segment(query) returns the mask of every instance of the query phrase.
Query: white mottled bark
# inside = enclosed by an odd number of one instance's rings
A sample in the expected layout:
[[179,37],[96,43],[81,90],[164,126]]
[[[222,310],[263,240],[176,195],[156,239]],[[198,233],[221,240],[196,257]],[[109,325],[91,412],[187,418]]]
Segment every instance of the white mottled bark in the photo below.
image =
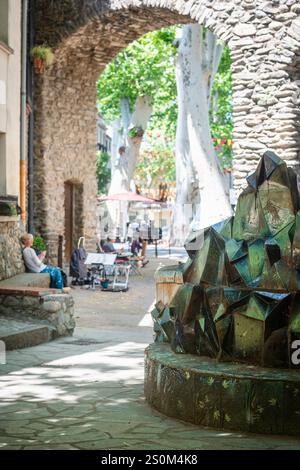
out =
[[[152,113],[152,102],[151,98],[147,96],[143,96],[138,98],[135,104],[135,108],[131,118],[129,129],[137,128],[141,128],[144,134]],[[128,132],[127,133],[127,139],[126,152],[128,163],[128,173],[129,185],[130,187],[130,182],[133,178],[143,138],[143,136],[133,138],[129,137]]]
[[183,71],[178,59],[176,69],[177,92],[178,106],[178,114],[176,138],[176,205],[172,230],[172,242],[176,245],[182,245],[189,230],[189,227],[193,217],[191,207],[192,200],[190,186],[192,182],[192,169],[190,159],[190,145],[188,136],[187,119],[187,103],[185,91],[183,83]]
[[191,221],[195,228],[202,229],[228,218],[232,213],[225,181],[213,146],[209,122],[209,109],[213,82],[222,54],[222,47],[218,44],[215,36],[208,30],[204,37],[203,28],[199,25],[187,25],[183,27],[177,59],[177,76],[179,115],[176,150],[177,168],[177,193],[173,233],[178,236],[173,236],[174,242],[181,245],[188,234]]
[[[114,194],[130,190],[130,183],[133,178],[142,141],[143,136],[132,138],[129,135],[130,129],[136,128],[140,128],[145,131],[152,112],[151,98],[144,96],[137,99],[133,113],[130,113],[129,103],[127,99],[123,99],[121,102],[121,114],[122,118],[119,122],[119,132],[115,131],[114,135],[116,134],[115,140],[118,142],[112,167],[112,179],[109,194]],[[120,156],[118,151],[121,146],[125,146],[125,153]],[[113,141],[113,148],[115,148],[116,146]]]
[[[109,195],[120,193],[130,190],[141,146],[143,135],[135,137],[129,137],[130,130],[135,129],[141,129],[144,133],[152,113],[152,103],[150,97],[146,96],[142,96],[137,98],[133,112],[131,113],[128,99],[122,99],[120,105],[121,115],[121,119],[115,122],[112,147],[113,148],[112,167],[112,178],[109,191]],[[109,216],[109,232],[111,237],[115,239],[115,234],[123,236],[128,217],[127,212],[128,204],[121,204],[114,202],[108,202],[107,205]],[[118,150],[121,146],[125,147],[125,152],[120,155]]]
[[120,118],[115,120],[112,124],[112,130],[113,130],[112,134],[111,155],[111,179],[113,179],[114,173],[116,167],[116,163],[118,159],[119,153],[119,149],[123,144],[123,139],[122,122]]

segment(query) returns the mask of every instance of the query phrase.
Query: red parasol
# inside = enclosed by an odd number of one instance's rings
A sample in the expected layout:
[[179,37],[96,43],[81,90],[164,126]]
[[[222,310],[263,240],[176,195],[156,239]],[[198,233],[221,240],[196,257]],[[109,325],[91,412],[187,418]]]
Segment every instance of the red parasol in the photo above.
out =
[[158,202],[152,199],[144,197],[130,191],[110,195],[99,198],[99,202],[114,201],[138,202],[150,204],[157,204]]

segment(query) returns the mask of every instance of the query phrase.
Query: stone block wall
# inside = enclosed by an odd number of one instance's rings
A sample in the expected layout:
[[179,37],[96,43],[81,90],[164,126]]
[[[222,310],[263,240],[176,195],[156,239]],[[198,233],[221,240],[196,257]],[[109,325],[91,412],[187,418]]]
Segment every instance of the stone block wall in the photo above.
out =
[[299,61],[300,43],[300,8],[295,1],[274,2],[257,2],[259,6],[250,8],[250,4],[245,18],[248,18],[249,24],[237,24],[237,17],[231,20],[235,25],[233,29],[235,36],[229,42],[231,49],[233,61],[233,74],[234,82],[233,89],[234,133],[234,158],[233,171],[235,182],[235,187],[239,190],[245,186],[245,179],[254,169],[260,158],[267,149],[273,150],[292,167],[299,172],[300,154],[300,80],[300,65]]
[[245,185],[245,177],[255,169],[258,161],[267,148],[272,150],[296,169],[299,165],[300,149],[300,88],[299,84],[300,30],[300,9],[298,0],[120,0],[103,1],[91,0],[63,0],[58,3],[45,0],[36,0],[36,42],[50,44],[55,52],[55,63],[42,77],[37,77],[35,99],[35,214],[36,228],[55,248],[59,234],[64,235],[64,181],[73,180],[83,185],[83,224],[84,234],[93,248],[96,229],[96,102],[96,81],[105,67],[120,50],[145,33],[173,24],[190,23],[196,21],[210,29],[231,48],[233,63],[234,147],[233,173],[235,186],[238,192]]
[[[97,191],[96,172],[96,147],[95,143],[96,129],[96,80],[91,77],[88,71],[85,79],[85,72],[82,68],[79,78],[72,76],[72,72],[68,70],[66,77],[45,77],[42,83],[36,89],[35,100],[41,104],[35,117],[42,122],[43,133],[35,134],[35,173],[36,189],[34,193],[34,208],[35,230],[47,239],[50,262],[57,263],[58,235],[65,235],[65,182],[72,182],[81,187],[82,200],[75,213],[75,234],[83,234],[95,250],[93,242],[96,236],[96,219],[95,212]],[[42,142],[45,135],[46,141]],[[54,111],[49,113],[50,108]]]
[[0,295],[0,316],[7,318],[26,320],[30,320],[34,323],[49,326],[52,340],[59,337],[72,335],[75,327],[74,312],[74,300],[71,295],[63,294],[58,294],[46,295],[38,297],[34,297],[29,295]]
[[24,272],[24,264],[22,258],[21,245],[20,241],[21,231],[19,221],[7,218],[6,221],[4,217],[0,217],[0,281],[7,279],[16,275],[17,274]]

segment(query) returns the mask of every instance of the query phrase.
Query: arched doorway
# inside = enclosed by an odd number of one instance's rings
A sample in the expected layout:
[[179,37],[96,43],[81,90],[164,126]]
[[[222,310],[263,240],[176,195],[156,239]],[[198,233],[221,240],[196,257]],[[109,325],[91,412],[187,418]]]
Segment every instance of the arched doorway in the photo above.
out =
[[[283,133],[278,132],[278,106],[285,106],[284,97],[280,92],[291,80],[287,71],[300,44],[290,27],[299,15],[293,7],[296,2],[292,2],[282,10],[279,5],[266,8],[264,0],[242,2],[217,0],[213,2],[199,1],[137,0],[98,2],[68,0],[60,3],[36,0],[36,26],[38,43],[46,43],[53,47],[55,54],[55,63],[41,78],[37,79],[35,97],[36,118],[35,151],[36,184],[35,199],[44,209],[35,213],[36,224],[51,244],[64,230],[64,214],[57,198],[53,194],[63,193],[65,180],[82,179],[84,186],[84,234],[93,249],[96,229],[95,210],[96,180],[95,176],[96,120],[96,95],[95,84],[99,74],[120,49],[147,32],[173,24],[197,22],[203,24],[228,43],[232,51],[234,87],[233,91],[234,109],[234,171],[235,187],[240,190],[248,173],[253,170],[258,160],[266,149],[275,147],[279,138],[281,145],[275,149],[283,159],[288,149],[293,148],[294,159],[289,157],[292,165],[297,166],[300,152],[300,139],[295,141],[293,125]],[[290,104],[290,119],[297,120],[297,104]],[[286,58],[283,63],[274,52],[279,47]],[[275,14],[278,24],[271,24]]]

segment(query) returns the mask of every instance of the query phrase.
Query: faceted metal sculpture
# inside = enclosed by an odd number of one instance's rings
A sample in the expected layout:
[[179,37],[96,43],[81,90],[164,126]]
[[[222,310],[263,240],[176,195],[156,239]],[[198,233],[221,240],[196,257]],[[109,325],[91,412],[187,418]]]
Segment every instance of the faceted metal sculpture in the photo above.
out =
[[179,353],[191,353],[227,361],[237,361],[274,367],[290,367],[291,341],[300,338],[300,203],[296,174],[277,156],[272,152],[266,152],[261,160],[255,173],[248,178],[248,187],[239,197],[235,216],[217,227],[211,227],[205,231],[203,246],[199,251],[187,250],[190,258],[183,270],[180,268],[183,281],[172,300],[165,306],[161,301],[153,312],[157,341],[169,341],[173,350]]

